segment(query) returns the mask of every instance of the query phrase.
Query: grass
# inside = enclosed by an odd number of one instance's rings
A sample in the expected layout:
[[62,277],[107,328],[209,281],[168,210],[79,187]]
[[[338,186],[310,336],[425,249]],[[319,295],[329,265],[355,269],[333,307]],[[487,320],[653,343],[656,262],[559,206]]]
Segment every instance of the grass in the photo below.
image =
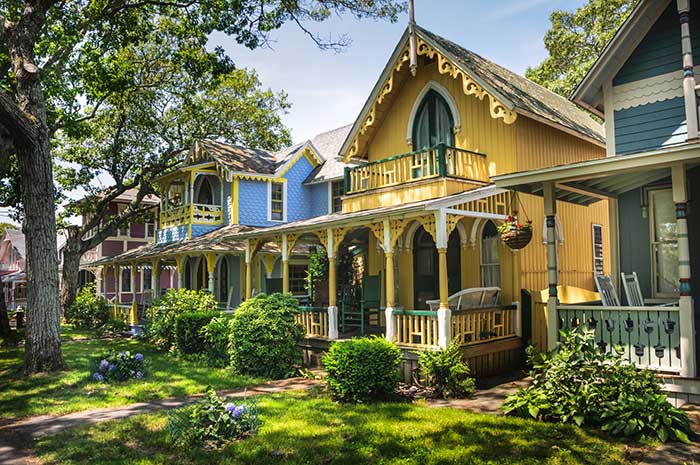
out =
[[[204,364],[180,360],[144,342],[132,339],[117,339],[74,342],[61,346],[68,369],[62,372],[23,377],[21,371],[23,349],[0,349],[0,419],[8,420],[43,414],[57,415],[94,408],[128,404],[142,401],[187,395],[204,392],[208,385],[218,389],[232,389],[257,384],[263,380],[238,375],[230,369],[211,368]],[[99,355],[122,350],[144,353],[146,364],[146,377],[141,381],[133,381],[112,385],[93,382],[89,378],[92,361]]]
[[607,440],[576,427],[543,423],[523,419],[476,414],[453,409],[429,408],[420,404],[390,403],[371,405],[340,405],[317,393],[313,392],[279,394],[261,397],[259,403],[262,426],[257,436],[233,443],[220,450],[181,450],[171,444],[167,430],[167,418],[164,412],[139,416],[71,430],[56,436],[42,439],[36,445],[35,451],[44,465],[96,463],[113,465],[137,463],[141,465],[170,464],[263,464],[356,465],[365,463],[407,465],[466,464],[628,465],[633,463],[626,455],[624,444]]
[[97,331],[92,329],[77,328],[73,325],[69,324],[63,324],[60,329],[62,341],[70,341],[86,339],[99,338],[104,336]]

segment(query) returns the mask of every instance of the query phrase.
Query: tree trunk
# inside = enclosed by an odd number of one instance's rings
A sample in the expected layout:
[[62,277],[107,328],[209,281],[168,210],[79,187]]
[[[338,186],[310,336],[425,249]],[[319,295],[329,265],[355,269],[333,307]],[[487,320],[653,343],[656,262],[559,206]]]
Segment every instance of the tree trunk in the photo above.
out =
[[47,8],[49,4],[26,2],[22,17],[12,31],[8,43],[14,76],[18,108],[35,127],[35,133],[30,140],[22,140],[19,134],[14,141],[18,162],[24,219],[23,224],[27,251],[26,264],[28,295],[26,318],[26,334],[24,370],[26,374],[62,369],[65,365],[61,351],[60,326],[60,311],[58,285],[58,270],[54,190],[49,133],[47,123],[47,108],[38,67],[35,63],[34,47],[45,22]]
[[79,282],[79,270],[81,255],[81,238],[78,236],[79,232],[79,228],[70,228],[66,231],[68,236],[63,251],[63,261],[61,283],[61,292],[60,296],[61,302],[61,309],[64,315],[66,311],[76,298]]

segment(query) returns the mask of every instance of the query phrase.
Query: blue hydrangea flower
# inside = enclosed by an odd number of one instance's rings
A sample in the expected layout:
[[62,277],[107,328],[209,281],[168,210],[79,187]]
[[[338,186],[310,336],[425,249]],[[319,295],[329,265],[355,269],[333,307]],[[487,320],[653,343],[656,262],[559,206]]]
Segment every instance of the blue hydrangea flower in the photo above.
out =
[[122,358],[126,357],[126,351],[122,351],[119,355],[120,358]]
[[140,362],[142,361],[144,357],[141,353],[137,353],[135,356],[135,360],[138,362]]
[[143,373],[141,371],[137,371],[135,375],[136,379],[140,379],[139,380],[143,378]]
[[113,371],[116,367],[117,366],[113,364],[109,364],[108,371]]
[[235,409],[236,408],[235,404],[231,403],[227,403],[225,406],[225,410],[230,413],[232,413]]
[[109,368],[110,364],[107,360],[103,359],[100,363],[99,366],[99,370],[101,371],[105,371]]
[[104,376],[98,372],[95,372],[93,375],[93,379],[96,381],[104,381]]
[[247,409],[244,405],[240,405],[235,407],[231,413],[234,419],[235,418],[239,418],[245,413]]

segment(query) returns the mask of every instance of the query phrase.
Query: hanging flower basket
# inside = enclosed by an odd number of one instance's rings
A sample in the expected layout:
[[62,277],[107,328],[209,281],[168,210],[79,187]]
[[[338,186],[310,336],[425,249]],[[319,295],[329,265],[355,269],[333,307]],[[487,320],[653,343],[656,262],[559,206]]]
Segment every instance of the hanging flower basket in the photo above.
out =
[[532,222],[528,221],[525,223],[519,223],[516,218],[512,216],[508,216],[505,222],[498,227],[498,231],[501,239],[510,249],[518,250],[523,248],[529,244],[532,238]]

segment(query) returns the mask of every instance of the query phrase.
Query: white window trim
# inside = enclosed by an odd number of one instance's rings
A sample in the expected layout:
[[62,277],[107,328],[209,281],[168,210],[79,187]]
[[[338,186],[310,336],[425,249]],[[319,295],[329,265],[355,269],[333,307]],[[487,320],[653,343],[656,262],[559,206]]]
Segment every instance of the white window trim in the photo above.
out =
[[272,204],[271,206],[272,198],[271,200],[272,186],[273,182],[268,180],[267,185],[267,218],[268,222],[281,223],[287,222],[287,212],[288,208],[287,195],[287,182],[277,183],[282,185],[282,192],[283,198],[282,200],[283,204],[282,208],[283,212],[283,216],[282,220],[278,220],[272,219]]
[[129,268],[120,268],[119,277],[119,293],[122,294],[131,294],[133,290],[131,288],[131,283],[132,279],[130,275],[129,277],[129,289],[127,290],[124,289],[124,285],[123,278],[124,273],[127,269],[131,274],[131,269]]
[[[142,267],[141,270],[140,289],[141,293],[152,290],[149,286],[149,288],[145,288],[145,284],[146,282],[145,277],[145,273],[146,269],[150,269],[152,274],[152,270],[151,267]],[[151,283],[151,279],[149,278],[148,282],[150,287]]]
[[605,231],[603,225],[598,223],[593,223],[591,228],[592,238],[592,250],[593,272],[594,276],[597,276],[596,269],[596,259],[597,261],[595,245],[596,247],[595,238],[596,237],[595,232],[596,228],[600,228],[601,234],[601,250],[602,254],[600,260],[603,266],[603,271],[602,273],[604,276],[605,262],[604,235]]
[[[124,226],[126,230],[126,234],[121,234],[121,227],[118,227],[116,231],[116,237],[128,238],[132,237],[130,235],[130,231],[131,223],[127,223],[127,224],[128,225]],[[121,203],[117,205],[117,215],[118,215],[129,206]]]

